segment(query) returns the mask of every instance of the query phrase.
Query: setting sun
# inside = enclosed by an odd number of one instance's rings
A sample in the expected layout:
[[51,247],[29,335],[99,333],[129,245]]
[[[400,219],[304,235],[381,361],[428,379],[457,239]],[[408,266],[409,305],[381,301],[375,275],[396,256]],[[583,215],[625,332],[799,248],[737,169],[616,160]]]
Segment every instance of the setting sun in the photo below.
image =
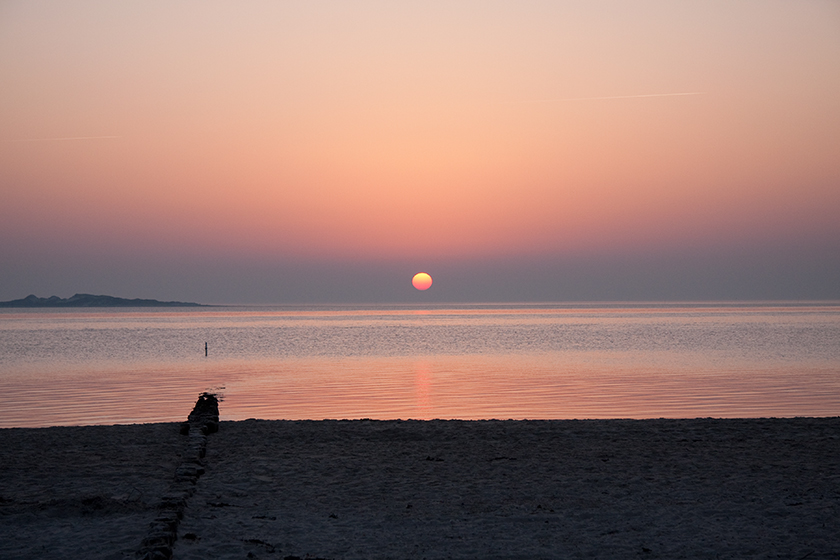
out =
[[428,289],[432,284],[432,279],[430,275],[424,272],[420,272],[415,275],[412,279],[412,285],[417,289],[423,291]]

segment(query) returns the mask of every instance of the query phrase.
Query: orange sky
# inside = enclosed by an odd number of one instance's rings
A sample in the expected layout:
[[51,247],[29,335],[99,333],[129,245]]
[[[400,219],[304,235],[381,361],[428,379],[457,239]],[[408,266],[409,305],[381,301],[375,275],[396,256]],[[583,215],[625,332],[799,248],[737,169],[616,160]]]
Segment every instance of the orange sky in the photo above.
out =
[[651,253],[697,248],[840,240],[840,7],[833,1],[659,2],[582,1],[578,2],[79,2],[3,2],[0,7],[0,230],[6,255],[39,253],[159,255],[203,254],[319,260],[556,257],[592,254]]

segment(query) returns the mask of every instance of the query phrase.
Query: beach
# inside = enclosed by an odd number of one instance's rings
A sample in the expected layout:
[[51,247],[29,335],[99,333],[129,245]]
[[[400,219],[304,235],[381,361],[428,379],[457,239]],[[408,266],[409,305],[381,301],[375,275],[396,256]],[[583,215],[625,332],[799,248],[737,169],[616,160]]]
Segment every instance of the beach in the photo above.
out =
[[[839,558],[840,550],[840,418],[767,419],[466,421],[262,421],[221,422],[217,433],[206,435],[206,454],[183,507],[171,553],[175,559],[316,558],[343,559],[378,558]],[[0,558],[135,558],[183,460],[190,460],[190,437],[180,435],[178,423],[0,430]]]
[[45,558],[88,558],[111,559],[133,558],[155,514],[161,498],[170,484],[184,447],[177,424],[157,424],[6,429],[0,430],[0,559]]

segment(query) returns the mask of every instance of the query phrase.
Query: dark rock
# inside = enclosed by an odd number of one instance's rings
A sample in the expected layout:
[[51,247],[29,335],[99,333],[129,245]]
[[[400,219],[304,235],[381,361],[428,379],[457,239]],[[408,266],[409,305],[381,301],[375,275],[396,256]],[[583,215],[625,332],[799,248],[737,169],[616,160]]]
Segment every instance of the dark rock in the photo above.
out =
[[146,548],[155,548],[169,546],[175,541],[175,534],[171,532],[161,532],[163,531],[150,534],[142,541],[141,545]]
[[218,423],[211,420],[206,422],[202,429],[203,433],[207,435],[218,432]]
[[183,510],[186,506],[186,500],[184,494],[167,494],[160,499],[159,510],[170,510],[174,512],[176,511]]
[[171,546],[162,546],[147,550],[143,550],[139,555],[140,560],[171,560],[173,553]]

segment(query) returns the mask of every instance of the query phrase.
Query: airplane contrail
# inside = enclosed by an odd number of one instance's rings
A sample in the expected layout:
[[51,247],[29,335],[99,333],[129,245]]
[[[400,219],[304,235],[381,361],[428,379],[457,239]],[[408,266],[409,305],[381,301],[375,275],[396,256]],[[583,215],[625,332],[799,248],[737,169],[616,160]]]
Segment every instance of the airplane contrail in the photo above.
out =
[[610,96],[579,97],[575,98],[556,98],[535,100],[523,101],[527,103],[537,103],[563,101],[603,100],[618,99],[641,98],[659,97],[680,96],[688,96],[703,95],[707,92],[677,92],[675,93],[663,93],[641,94],[630,95]]
[[14,142],[28,142],[51,141],[79,140],[104,139],[111,139],[122,138],[122,136],[80,136],[76,137],[65,137],[43,138],[35,138],[25,139],[11,140]]

